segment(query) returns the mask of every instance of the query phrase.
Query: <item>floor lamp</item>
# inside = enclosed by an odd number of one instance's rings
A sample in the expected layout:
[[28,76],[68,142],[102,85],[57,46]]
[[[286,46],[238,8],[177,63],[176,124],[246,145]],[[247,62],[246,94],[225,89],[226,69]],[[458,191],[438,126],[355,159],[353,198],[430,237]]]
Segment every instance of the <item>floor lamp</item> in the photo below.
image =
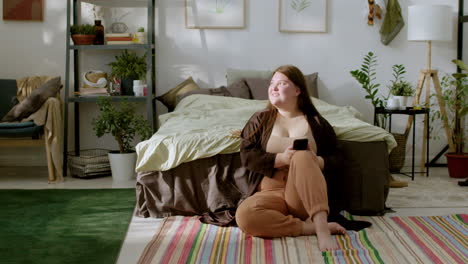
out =
[[[452,41],[453,23],[452,7],[444,5],[414,5],[408,7],[408,41],[424,41],[428,43],[427,64],[427,69],[421,70],[413,102],[413,106],[420,103],[420,97],[425,83],[426,86],[425,97],[425,104],[427,108],[429,101],[431,82],[432,81],[442,115],[446,116],[445,106],[442,97],[442,93],[438,75],[438,71],[431,68],[431,55],[432,41]],[[424,129],[423,143],[422,148],[421,170],[424,170],[425,166],[426,140],[428,140],[427,129]],[[447,120],[444,120],[444,126],[450,148],[453,147],[451,134]],[[405,133],[408,133],[411,128],[414,116],[410,116],[407,124]],[[425,116],[424,127],[428,124],[427,116]]]

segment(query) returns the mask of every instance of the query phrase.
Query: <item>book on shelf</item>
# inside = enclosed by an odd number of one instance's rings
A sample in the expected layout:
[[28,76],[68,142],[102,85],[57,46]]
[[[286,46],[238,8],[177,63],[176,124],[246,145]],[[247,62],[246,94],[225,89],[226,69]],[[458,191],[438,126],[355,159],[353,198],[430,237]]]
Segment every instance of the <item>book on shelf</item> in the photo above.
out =
[[109,33],[105,34],[106,39],[108,37],[131,37],[130,33]]
[[107,41],[107,44],[110,45],[123,45],[132,44],[136,44],[135,42],[131,41]]
[[132,37],[128,36],[130,37],[106,37],[106,40],[109,41],[132,41]]
[[81,88],[80,87],[79,92],[74,93],[79,96],[107,96],[109,95],[107,89],[108,88]]

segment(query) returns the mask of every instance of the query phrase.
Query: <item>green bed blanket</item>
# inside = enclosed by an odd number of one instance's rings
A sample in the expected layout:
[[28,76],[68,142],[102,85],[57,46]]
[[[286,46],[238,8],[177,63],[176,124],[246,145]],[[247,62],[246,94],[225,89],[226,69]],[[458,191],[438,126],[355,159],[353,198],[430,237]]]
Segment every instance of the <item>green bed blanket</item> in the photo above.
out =
[[[232,131],[241,130],[252,115],[256,112],[265,108],[267,100],[250,100],[238,98],[204,95],[192,95],[185,98],[179,103],[174,111],[160,116],[160,129],[149,139],[140,143],[136,147],[138,156],[136,172],[155,171],[165,171],[173,168],[182,163],[213,156],[217,154],[228,154],[240,151],[240,139],[232,135]],[[387,141],[389,153],[397,144],[392,135],[383,129],[371,125],[359,119],[361,115],[357,110],[349,106],[342,107],[329,104],[313,97],[313,102],[317,109],[332,125],[339,139],[362,142],[381,141]]]

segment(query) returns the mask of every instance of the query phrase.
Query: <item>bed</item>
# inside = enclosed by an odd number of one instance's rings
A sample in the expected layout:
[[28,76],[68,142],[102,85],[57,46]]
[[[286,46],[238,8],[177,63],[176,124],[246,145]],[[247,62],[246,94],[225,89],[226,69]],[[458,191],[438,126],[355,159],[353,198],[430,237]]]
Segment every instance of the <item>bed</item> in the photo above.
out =
[[[235,131],[240,131],[252,114],[266,107],[267,100],[264,101],[265,75],[254,80],[252,76],[231,81],[229,86],[240,82],[249,88],[251,99],[194,93],[181,99],[173,111],[160,116],[160,129],[148,140],[142,142],[137,145],[137,206],[136,215],[142,217],[165,217],[175,215],[204,215],[212,218],[224,214],[232,215],[239,202],[248,194],[249,179],[245,177],[246,171],[241,164],[239,151],[240,147],[240,139],[235,135]],[[388,191],[389,175],[388,154],[396,145],[393,136],[384,130],[362,121],[357,110],[349,106],[341,107],[326,103],[318,98],[316,86],[310,85],[313,102],[319,111],[333,126],[337,135],[340,153],[344,157],[339,180],[332,187],[338,190],[338,197],[344,209],[355,214],[368,215],[376,215],[383,214]]]

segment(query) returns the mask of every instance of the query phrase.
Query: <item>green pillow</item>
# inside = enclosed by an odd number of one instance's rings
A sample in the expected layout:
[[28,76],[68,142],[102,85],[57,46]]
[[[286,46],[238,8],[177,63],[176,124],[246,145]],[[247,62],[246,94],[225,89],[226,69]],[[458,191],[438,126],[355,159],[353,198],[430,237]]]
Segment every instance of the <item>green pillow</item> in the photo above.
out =
[[191,91],[200,89],[198,85],[193,81],[192,77],[190,77],[184,81],[164,94],[160,96],[156,97],[156,99],[160,101],[167,107],[169,112],[173,111],[175,109],[177,102],[177,96],[188,92]]

